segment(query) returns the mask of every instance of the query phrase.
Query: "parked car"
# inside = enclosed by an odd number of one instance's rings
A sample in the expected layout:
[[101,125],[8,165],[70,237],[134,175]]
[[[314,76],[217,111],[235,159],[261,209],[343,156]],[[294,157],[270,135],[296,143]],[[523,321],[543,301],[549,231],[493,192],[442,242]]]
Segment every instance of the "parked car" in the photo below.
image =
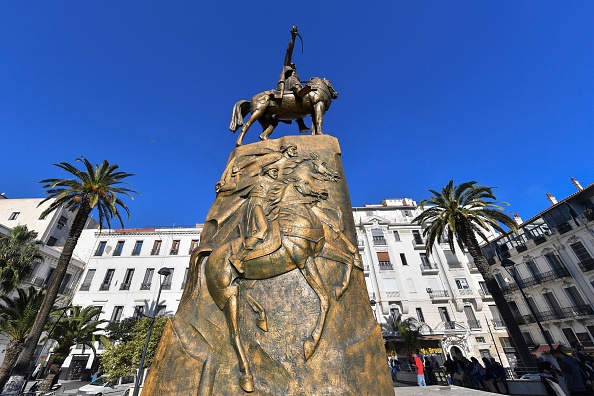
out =
[[[124,392],[123,396],[132,396],[134,392],[134,385],[132,385]],[[138,395],[140,395],[142,392],[142,386],[140,386],[139,389]]]
[[102,376],[98,378],[94,381],[78,389],[77,395],[110,396],[122,396],[126,392],[129,387],[129,384],[133,382],[134,378],[130,377],[119,378],[117,381],[108,381],[107,378]]

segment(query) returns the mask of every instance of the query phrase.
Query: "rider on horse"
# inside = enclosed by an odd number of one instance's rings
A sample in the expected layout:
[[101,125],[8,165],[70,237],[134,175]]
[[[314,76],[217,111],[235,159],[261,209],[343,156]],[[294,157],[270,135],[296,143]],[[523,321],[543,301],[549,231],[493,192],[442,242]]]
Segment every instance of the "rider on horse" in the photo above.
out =
[[295,39],[297,35],[301,38],[297,30],[297,26],[293,26],[291,30],[291,39],[288,45],[285,57],[283,69],[279,78],[277,85],[277,90],[275,90],[275,99],[282,99],[285,90],[289,90],[292,91],[296,98],[302,98],[311,91],[311,87],[306,85],[304,88],[302,85],[300,79],[296,71],[296,65],[291,62]]

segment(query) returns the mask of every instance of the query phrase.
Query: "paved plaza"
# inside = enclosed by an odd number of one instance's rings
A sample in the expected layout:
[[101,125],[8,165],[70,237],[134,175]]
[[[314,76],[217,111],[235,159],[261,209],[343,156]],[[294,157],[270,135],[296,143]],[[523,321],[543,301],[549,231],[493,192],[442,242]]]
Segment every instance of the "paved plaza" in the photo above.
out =
[[473,389],[456,386],[446,387],[434,386],[420,387],[416,385],[406,384],[395,382],[394,385],[394,391],[396,396],[428,396],[426,395],[441,396],[455,395],[458,396],[476,396],[487,395],[491,393]]

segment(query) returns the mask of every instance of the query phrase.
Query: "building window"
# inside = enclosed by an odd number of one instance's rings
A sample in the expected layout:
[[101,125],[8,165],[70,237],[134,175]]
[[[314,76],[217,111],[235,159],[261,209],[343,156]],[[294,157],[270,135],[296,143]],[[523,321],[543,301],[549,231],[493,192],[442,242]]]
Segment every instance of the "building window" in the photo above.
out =
[[97,247],[94,256],[102,256],[103,252],[104,253],[106,246],[107,241],[101,241]]
[[159,254],[162,242],[161,240],[155,240],[153,246],[152,250],[151,251],[151,255],[157,255]]
[[557,271],[559,271],[565,268],[565,266],[563,262],[560,257],[556,254],[552,253],[546,253],[548,254],[544,254],[544,256],[552,270]]
[[380,270],[391,270],[393,269],[388,252],[377,252],[377,254],[379,265]]
[[52,276],[55,269],[55,268],[52,267],[48,270],[44,284],[44,286],[48,284],[50,281]]
[[126,241],[118,241],[116,245],[116,247],[114,251],[113,256],[121,256],[125,242]]
[[394,230],[393,232],[394,236],[394,240],[397,242],[400,242],[401,241],[399,233],[397,230]]
[[475,337],[477,343],[486,343],[485,337]]
[[467,280],[464,278],[455,278],[455,282],[457,287],[459,290],[464,289],[469,289],[469,286]]
[[123,311],[124,306],[115,306],[111,317],[111,322],[119,322],[121,318]]
[[431,265],[428,258],[426,253],[419,253],[419,254],[421,261],[423,267],[426,268],[430,268],[431,266]]
[[487,349],[480,349],[479,352],[481,356],[481,358],[484,357],[488,359],[492,358],[491,357],[490,351]]
[[93,321],[98,321],[102,312],[102,306],[94,306],[98,311],[98,313],[90,320]]
[[421,308],[416,308],[417,320],[422,323],[426,322]]
[[58,239],[52,236],[50,236],[46,244],[48,246],[55,246],[58,240]]
[[135,306],[133,317],[136,319],[141,319],[144,317],[145,307],[144,305],[139,305]]
[[447,308],[448,307],[438,307],[438,311],[446,329],[454,329],[455,327],[455,323],[451,321]]
[[562,331],[564,334],[568,342],[567,344],[570,345],[574,342],[578,341],[578,340],[574,332],[571,328],[563,328]]
[[446,249],[444,249],[444,253],[446,260],[447,263],[450,268],[462,268],[462,266],[456,255],[453,251]]
[[140,290],[150,290],[153,276],[154,274],[154,268],[148,268],[145,273],[142,284],[141,285]]
[[416,245],[420,245],[424,244],[423,238],[421,236],[420,232],[417,230],[412,230],[413,238],[415,246]]
[[404,266],[408,265],[407,260],[405,254],[406,253],[400,253],[400,258],[403,266]]
[[395,278],[383,278],[383,282],[384,288],[388,297],[390,298],[395,297],[397,297],[398,293],[398,291],[397,282]]
[[61,216],[57,223],[57,227],[58,229],[62,229],[66,226],[68,218],[64,216]]
[[189,251],[189,254],[193,254],[191,253],[197,248],[199,244],[199,240],[195,239],[197,240],[192,240],[191,243]]
[[586,305],[586,304],[582,297],[576,288],[576,287],[572,286],[567,288],[566,287],[565,291],[569,299],[573,306],[582,306]]
[[189,268],[187,267],[186,266],[183,279],[181,289],[182,287],[182,291],[184,289],[187,281],[187,277]]
[[167,311],[166,310],[166,305],[158,305],[155,314],[155,316],[165,316]]
[[499,339],[500,343],[503,348],[509,348],[513,347],[513,344],[510,337],[500,337]]
[[85,277],[80,289],[82,291],[88,291],[90,288],[91,283],[96,271],[96,269],[89,269]]
[[382,229],[373,229],[371,230],[372,234],[373,244],[376,245],[387,245],[387,243],[385,239],[384,234]]
[[536,345],[535,344],[532,337],[530,332],[522,332],[522,334],[526,343],[530,346]]
[[582,271],[585,272],[594,269],[594,260],[590,254],[586,249],[582,243],[583,242],[577,242],[570,244],[571,249],[573,250],[579,261],[578,264]]
[[478,329],[482,328],[480,323],[476,318],[476,317],[472,308],[472,306],[468,305],[467,305],[463,307],[464,312],[466,316],[468,324],[470,329]]
[[416,288],[414,284],[414,280],[412,278],[408,278],[407,281],[408,288],[410,293],[416,293]]
[[101,291],[105,291],[109,290],[110,285],[113,278],[114,272],[115,274],[115,269],[108,269],[99,290]]
[[480,291],[482,295],[490,295],[490,292],[489,292],[485,281],[478,281],[479,285]]
[[122,283],[120,287],[120,290],[129,290],[135,269],[127,269]]
[[132,254],[134,256],[139,256],[142,248],[143,242],[141,239],[140,241],[136,241],[135,245],[133,249]]
[[170,272],[163,280],[162,287],[163,290],[169,290],[171,289],[172,281],[174,270],[174,268],[169,268]]
[[9,220],[16,220],[20,213],[21,212],[12,212],[8,219]]
[[489,309],[493,318],[493,323],[495,327],[501,327],[505,326],[504,322],[499,311],[498,307],[495,305],[489,305]]
[[179,250],[180,240],[173,240],[171,249],[170,251],[170,255],[178,255]]

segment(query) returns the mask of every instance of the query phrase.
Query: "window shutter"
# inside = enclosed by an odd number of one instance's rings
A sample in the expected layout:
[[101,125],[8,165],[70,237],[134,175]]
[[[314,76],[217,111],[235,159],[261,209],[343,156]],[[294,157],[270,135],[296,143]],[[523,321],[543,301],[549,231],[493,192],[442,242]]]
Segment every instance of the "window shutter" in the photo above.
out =
[[378,261],[383,262],[390,262],[390,258],[388,252],[377,252]]

